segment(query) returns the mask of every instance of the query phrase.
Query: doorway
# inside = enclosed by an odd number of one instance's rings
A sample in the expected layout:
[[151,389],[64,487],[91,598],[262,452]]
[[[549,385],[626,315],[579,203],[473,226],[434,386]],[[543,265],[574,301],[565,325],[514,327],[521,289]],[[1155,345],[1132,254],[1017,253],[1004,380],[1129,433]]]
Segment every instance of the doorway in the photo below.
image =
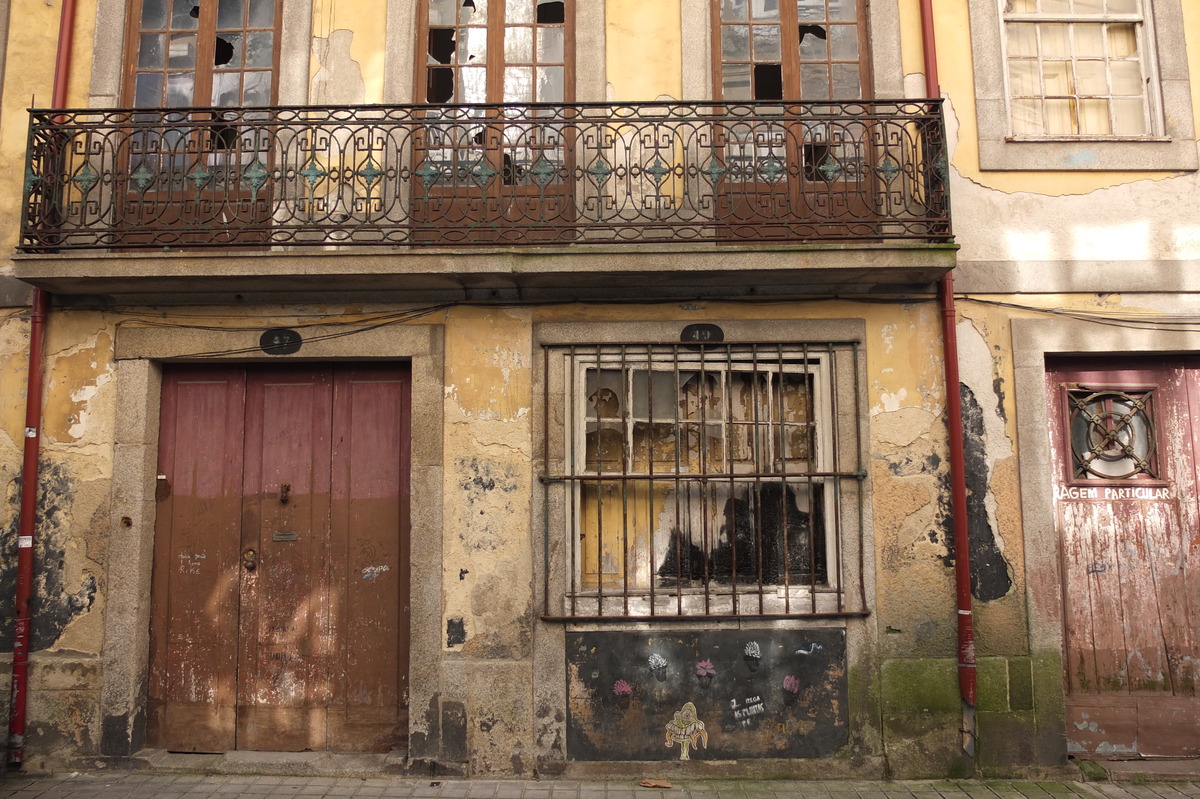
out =
[[410,609],[409,534],[410,371],[406,365],[169,365],[163,372],[157,480],[148,719],[148,745],[174,751],[276,750],[385,751],[406,746]]
[[1053,359],[1048,364],[1047,383],[1054,475],[1054,499],[1063,586],[1064,658],[1068,752],[1075,754],[1115,758],[1200,756],[1200,698],[1196,694],[1200,668],[1200,579],[1200,549],[1197,458],[1200,448],[1200,378],[1200,361],[1187,358]]

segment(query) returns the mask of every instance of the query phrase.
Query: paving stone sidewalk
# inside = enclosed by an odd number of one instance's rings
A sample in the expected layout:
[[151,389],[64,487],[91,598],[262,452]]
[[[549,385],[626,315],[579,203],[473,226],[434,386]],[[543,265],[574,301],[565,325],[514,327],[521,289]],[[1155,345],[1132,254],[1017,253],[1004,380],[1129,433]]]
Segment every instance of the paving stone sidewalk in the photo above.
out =
[[301,777],[83,772],[65,774],[0,776],[0,799],[232,799],[237,796],[258,799],[340,797],[401,797],[415,799],[1200,799],[1200,780],[1163,782],[1096,782],[968,780],[960,781],[850,781],[826,782],[726,780],[672,781],[672,789],[642,788],[634,780],[590,781],[569,780],[503,781],[389,778]]

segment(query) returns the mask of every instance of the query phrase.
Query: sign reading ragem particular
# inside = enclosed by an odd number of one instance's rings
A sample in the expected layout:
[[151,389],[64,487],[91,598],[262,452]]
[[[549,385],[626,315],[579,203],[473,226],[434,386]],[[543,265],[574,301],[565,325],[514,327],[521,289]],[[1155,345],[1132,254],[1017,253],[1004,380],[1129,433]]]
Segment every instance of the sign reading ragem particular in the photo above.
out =
[[1098,500],[1102,501],[1121,500],[1164,500],[1172,498],[1171,488],[1167,486],[1106,486],[1102,487],[1082,486],[1055,486],[1055,500]]

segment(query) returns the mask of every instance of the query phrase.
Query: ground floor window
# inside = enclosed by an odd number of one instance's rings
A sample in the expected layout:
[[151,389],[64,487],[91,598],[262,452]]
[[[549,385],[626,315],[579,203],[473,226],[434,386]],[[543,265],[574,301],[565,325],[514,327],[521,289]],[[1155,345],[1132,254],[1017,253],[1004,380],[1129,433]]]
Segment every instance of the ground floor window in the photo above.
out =
[[561,471],[545,475],[546,485],[559,487],[565,576],[564,607],[566,616],[788,615],[842,610],[843,602],[842,537],[859,523],[847,520],[846,496],[859,490],[855,388],[857,346],[840,344],[725,344],[700,346],[681,343],[578,345],[545,349],[562,383],[560,394],[547,382],[547,404],[562,402]]

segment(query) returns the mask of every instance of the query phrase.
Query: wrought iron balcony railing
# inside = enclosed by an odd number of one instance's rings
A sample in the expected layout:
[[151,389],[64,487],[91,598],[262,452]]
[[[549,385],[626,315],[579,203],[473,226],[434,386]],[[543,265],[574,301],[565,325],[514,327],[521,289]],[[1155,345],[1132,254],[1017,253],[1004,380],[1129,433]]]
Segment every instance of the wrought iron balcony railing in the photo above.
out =
[[676,242],[804,242],[889,239],[941,242],[950,238],[943,120],[937,100],[797,104],[682,104],[426,107],[80,110],[32,112],[22,218],[23,251],[297,245],[436,245]]

